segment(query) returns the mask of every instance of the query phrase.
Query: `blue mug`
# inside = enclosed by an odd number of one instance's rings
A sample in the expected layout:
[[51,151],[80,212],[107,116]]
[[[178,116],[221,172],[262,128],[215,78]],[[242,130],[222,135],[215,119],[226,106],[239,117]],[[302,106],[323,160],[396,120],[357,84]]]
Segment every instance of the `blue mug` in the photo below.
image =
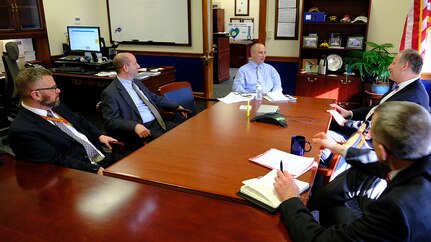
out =
[[[307,139],[303,136],[298,136],[298,135],[296,136],[292,136],[291,141],[291,154],[297,155],[300,156],[304,156],[305,151],[306,152],[309,152],[312,148],[312,146],[310,142],[306,140]],[[308,144],[308,149],[305,149],[305,144]]]

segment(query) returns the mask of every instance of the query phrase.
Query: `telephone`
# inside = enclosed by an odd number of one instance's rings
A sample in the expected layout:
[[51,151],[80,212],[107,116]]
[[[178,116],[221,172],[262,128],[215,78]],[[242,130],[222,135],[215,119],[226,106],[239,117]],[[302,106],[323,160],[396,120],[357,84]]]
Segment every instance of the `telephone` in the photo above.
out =
[[278,125],[283,127],[287,127],[288,126],[286,121],[282,114],[278,112],[275,112],[271,113],[267,113],[255,116],[255,117],[250,120],[252,122],[260,122]]

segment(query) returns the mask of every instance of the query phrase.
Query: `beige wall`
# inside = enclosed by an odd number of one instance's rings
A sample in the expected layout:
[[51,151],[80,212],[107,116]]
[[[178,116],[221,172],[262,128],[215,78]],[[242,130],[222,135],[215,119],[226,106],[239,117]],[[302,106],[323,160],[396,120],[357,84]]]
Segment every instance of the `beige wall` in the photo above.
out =
[[231,0],[213,0],[213,3],[218,3],[220,4],[220,8],[225,9],[225,31],[228,31],[227,26],[227,25],[230,21],[230,18],[235,17],[255,18],[254,19],[254,26],[253,30],[254,36],[253,34],[253,39],[258,39],[258,24],[260,20],[259,19],[259,0],[250,0],[249,12],[249,16],[235,16],[234,10],[236,9],[234,7],[235,1]]
[[110,43],[109,35],[106,0],[60,0],[62,1],[54,0],[43,0],[45,14],[48,31],[48,35],[50,46],[51,55],[58,55],[63,53],[61,44],[66,42],[66,27],[69,25],[75,25],[75,17],[81,17],[80,25],[87,26],[100,26],[101,30],[101,35],[105,38],[106,44]]
[[[65,40],[66,25],[74,25],[74,17],[77,16],[81,17],[81,25],[97,25],[101,27],[102,34],[109,46],[109,39],[108,20],[106,8],[106,0],[44,0],[45,13],[47,22],[50,47],[52,55],[57,55],[62,53],[62,44]],[[390,42],[396,46],[392,51],[397,52],[401,37],[403,25],[411,1],[404,0],[374,0],[371,7],[370,23],[368,40],[379,43]],[[162,51],[186,53],[202,53],[202,0],[192,0],[192,42],[193,46],[189,47],[142,46],[124,46],[123,48],[135,50]],[[273,40],[275,28],[274,24],[275,14],[275,4],[276,0],[268,0],[267,26],[267,37],[266,41],[268,56],[298,57],[299,53],[299,40]],[[226,24],[230,17],[234,17],[234,0],[213,0],[213,2],[219,2],[225,10]],[[255,22],[259,21],[259,0],[250,0],[250,17],[255,18]],[[254,38],[257,39],[258,27],[255,23],[254,32]]]
[[[66,40],[65,34],[67,25],[75,25],[75,20],[73,19],[77,16],[81,18],[81,25],[87,25],[100,26],[101,30],[101,34],[104,39],[108,47],[110,44],[108,18],[106,0],[44,0],[43,2],[46,19],[51,55],[58,55],[62,54],[62,45]],[[192,0],[191,14],[192,24],[192,47],[186,47],[154,46],[121,46],[119,49],[155,51],[162,51],[188,53],[202,53],[203,46],[202,27],[202,0]]]

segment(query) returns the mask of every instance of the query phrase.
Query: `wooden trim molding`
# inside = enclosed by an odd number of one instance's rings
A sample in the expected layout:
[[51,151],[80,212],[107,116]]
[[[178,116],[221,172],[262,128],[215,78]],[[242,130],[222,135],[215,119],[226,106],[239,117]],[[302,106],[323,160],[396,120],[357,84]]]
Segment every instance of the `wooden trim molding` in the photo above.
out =
[[424,80],[431,80],[431,73],[421,73],[421,79]]
[[267,56],[265,60],[265,61],[282,62],[298,62],[298,63],[300,62],[300,58],[298,57],[288,57],[272,56]]

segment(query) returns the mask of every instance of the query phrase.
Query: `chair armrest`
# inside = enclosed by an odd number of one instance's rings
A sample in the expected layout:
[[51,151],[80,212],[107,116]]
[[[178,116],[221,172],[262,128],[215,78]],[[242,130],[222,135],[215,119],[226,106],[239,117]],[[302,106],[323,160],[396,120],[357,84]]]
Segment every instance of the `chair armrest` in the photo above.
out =
[[177,112],[180,112],[188,114],[192,114],[192,111],[188,109],[182,108],[183,109],[177,108],[173,108],[171,109]]
[[331,176],[333,172],[333,170],[328,168],[318,168],[317,170],[317,174],[327,177]]
[[125,144],[124,142],[116,141],[110,141],[109,143],[111,146],[113,150],[123,152],[125,151]]
[[196,100],[197,99],[205,101],[212,101],[217,102],[220,101],[216,98],[208,98],[204,96],[204,93],[197,92],[193,92],[193,96]]

